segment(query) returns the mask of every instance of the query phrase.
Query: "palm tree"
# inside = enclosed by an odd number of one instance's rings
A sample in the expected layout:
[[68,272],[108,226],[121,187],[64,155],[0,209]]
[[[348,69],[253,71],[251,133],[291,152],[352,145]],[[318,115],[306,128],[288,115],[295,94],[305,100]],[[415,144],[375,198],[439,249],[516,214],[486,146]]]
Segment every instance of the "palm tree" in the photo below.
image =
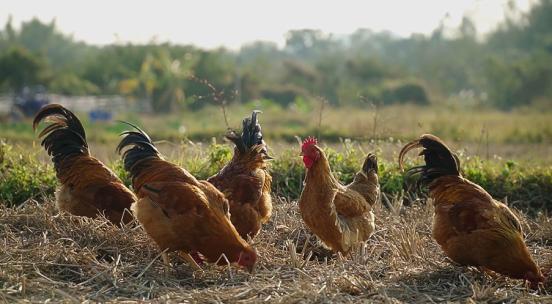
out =
[[119,89],[121,93],[138,97],[144,97],[150,100],[154,112],[161,113],[165,113],[173,110],[175,106],[184,101],[185,97],[184,86],[186,81],[191,74],[191,69],[193,65],[192,61],[188,59],[182,60],[172,58],[166,50],[161,50],[157,52],[148,54],[143,61],[139,71],[135,77],[121,81],[119,84]]

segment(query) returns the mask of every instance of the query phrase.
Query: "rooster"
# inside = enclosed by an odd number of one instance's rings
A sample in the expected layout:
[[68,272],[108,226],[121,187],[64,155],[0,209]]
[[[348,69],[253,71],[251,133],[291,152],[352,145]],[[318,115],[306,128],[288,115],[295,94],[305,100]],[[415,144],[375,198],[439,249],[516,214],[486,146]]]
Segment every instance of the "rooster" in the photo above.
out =
[[299,204],[301,215],[306,225],[321,240],[324,245],[335,252],[347,254],[355,244],[365,241],[371,236],[375,228],[375,219],[371,207],[379,200],[380,192],[378,177],[377,157],[373,154],[368,154],[361,169],[356,175],[352,183],[346,186],[342,185],[331,173],[329,163],[324,153],[317,145],[317,140],[311,137],[303,141],[301,154],[307,171],[304,188],[299,199]]
[[[176,251],[194,267],[198,267],[197,263],[201,264],[204,260],[221,264],[228,262],[235,263],[252,271],[256,263],[257,255],[253,248],[238,234],[229,217],[229,204],[223,194],[208,182],[198,180],[187,171],[163,159],[148,135],[136,126],[129,124],[134,127],[136,131],[127,131],[122,134],[124,136],[117,148],[118,153],[122,153],[125,169],[129,172],[132,179],[133,188],[138,197],[138,201],[133,206],[133,211],[136,217],[147,233],[156,243],[162,251]],[[163,261],[168,265],[168,256],[163,252]]]
[[39,138],[45,137],[41,144],[52,158],[57,177],[61,184],[56,192],[56,204],[59,209],[75,215],[94,218],[102,214],[114,224],[129,223],[133,218],[129,209],[136,199],[134,195],[111,170],[90,154],[84,129],[78,118],[69,110],[58,104],[51,104],[42,108],[37,114],[33,122],[33,127],[35,131],[42,120],[53,122],[39,134]]
[[267,160],[273,159],[268,154],[266,145],[263,139],[260,125],[257,119],[258,111],[254,111],[250,118],[244,118],[243,123],[242,135],[238,135],[232,130],[225,137],[235,144],[234,155],[230,162],[219,172],[207,180],[224,193],[230,204],[231,220],[242,238],[252,238],[257,235],[261,228],[261,224],[266,223],[271,216],[272,204],[270,195],[272,178],[267,169]]
[[519,220],[506,205],[493,199],[482,187],[462,177],[460,173],[460,162],[457,156],[451,152],[441,139],[433,135],[425,134],[418,139],[407,144],[401,151],[399,155],[399,165],[402,169],[405,155],[408,151],[419,147],[423,149],[420,154],[424,156],[425,165],[414,167],[408,170],[407,175],[417,177],[418,187],[427,186],[435,208],[432,234],[434,238],[448,257],[455,262],[462,265],[477,266],[485,270],[490,270],[517,279],[525,279],[535,286],[544,279],[527,248],[524,242],[522,229]]

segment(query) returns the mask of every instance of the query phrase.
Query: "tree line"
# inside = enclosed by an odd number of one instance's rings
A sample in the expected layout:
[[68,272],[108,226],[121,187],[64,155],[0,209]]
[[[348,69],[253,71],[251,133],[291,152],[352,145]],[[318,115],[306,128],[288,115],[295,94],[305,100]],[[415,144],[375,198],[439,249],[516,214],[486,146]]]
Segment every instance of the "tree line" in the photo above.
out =
[[552,17],[552,0],[540,0],[526,13],[520,13],[512,4],[507,12],[507,19],[494,31],[481,39],[474,23],[466,16],[458,28],[447,28],[442,24],[429,35],[416,34],[404,39],[387,32],[375,32],[368,29],[360,29],[349,35],[338,36],[311,29],[294,30],[287,33],[285,47],[279,48],[275,43],[259,41],[244,45],[238,52],[222,48],[207,50],[190,45],[177,45],[169,43],[89,45],[59,31],[54,20],[46,24],[36,18],[22,23],[17,30],[10,19],[0,32],[0,92],[9,93],[17,92],[25,86],[41,84],[54,93],[73,95],[115,94],[148,101],[155,112],[167,112],[179,107],[191,109],[202,107],[208,102],[245,102],[262,99],[287,107],[321,98],[336,106],[346,105],[363,107],[372,104],[414,103],[423,105],[442,102],[453,102],[485,105],[505,109],[536,104],[550,108],[552,104]]

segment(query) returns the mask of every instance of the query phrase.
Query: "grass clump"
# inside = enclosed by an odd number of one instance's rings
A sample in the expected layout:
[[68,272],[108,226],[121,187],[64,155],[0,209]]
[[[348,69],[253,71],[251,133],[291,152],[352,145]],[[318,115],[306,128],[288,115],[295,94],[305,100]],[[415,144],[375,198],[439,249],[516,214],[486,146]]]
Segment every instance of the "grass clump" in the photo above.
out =
[[53,195],[56,184],[56,178],[52,166],[41,162],[37,159],[37,154],[36,149],[33,151],[20,151],[0,141],[0,202],[9,206],[18,205],[30,199],[35,199],[41,196],[49,196]]

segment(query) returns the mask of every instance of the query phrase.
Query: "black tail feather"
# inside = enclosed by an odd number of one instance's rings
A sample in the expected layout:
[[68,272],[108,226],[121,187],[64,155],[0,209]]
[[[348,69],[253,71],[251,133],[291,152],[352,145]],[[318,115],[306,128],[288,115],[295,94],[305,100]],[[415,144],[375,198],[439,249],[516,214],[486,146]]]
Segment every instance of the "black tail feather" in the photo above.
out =
[[52,123],[44,128],[39,135],[40,138],[44,137],[41,144],[52,158],[56,171],[58,170],[61,162],[68,157],[74,155],[89,155],[89,150],[84,129],[78,118],[69,110],[58,104],[51,104],[42,108],[36,115],[33,121],[33,128],[35,131],[42,120],[47,121]]
[[375,172],[377,175],[378,171],[378,164],[377,157],[375,154],[371,153],[369,153],[366,158],[363,164],[362,168],[363,172],[367,174],[371,172]]
[[[141,170],[140,166],[137,166],[141,160],[152,158],[161,158],[160,154],[149,136],[142,130],[138,127],[128,122],[120,121],[132,127],[137,131],[126,131],[120,134],[123,138],[115,150],[122,155],[125,170],[131,174],[131,177],[135,177]],[[126,147],[131,147],[128,149],[123,152]]]
[[427,185],[439,177],[450,175],[460,175],[459,166],[460,168],[460,162],[457,156],[453,153],[451,151],[442,140],[435,136],[430,134],[425,134],[418,139],[406,145],[401,151],[399,155],[399,164],[402,169],[405,154],[410,150],[419,147],[423,148],[419,155],[424,157],[425,165],[415,167],[411,168],[407,171],[406,176],[408,178],[417,177],[417,186]]
[[242,132],[241,136],[237,134],[234,130],[230,130],[226,137],[233,142],[241,153],[245,153],[249,149],[256,145],[262,144],[264,143],[261,131],[261,127],[258,121],[257,115],[262,112],[255,110],[250,117],[245,118],[242,122]]

